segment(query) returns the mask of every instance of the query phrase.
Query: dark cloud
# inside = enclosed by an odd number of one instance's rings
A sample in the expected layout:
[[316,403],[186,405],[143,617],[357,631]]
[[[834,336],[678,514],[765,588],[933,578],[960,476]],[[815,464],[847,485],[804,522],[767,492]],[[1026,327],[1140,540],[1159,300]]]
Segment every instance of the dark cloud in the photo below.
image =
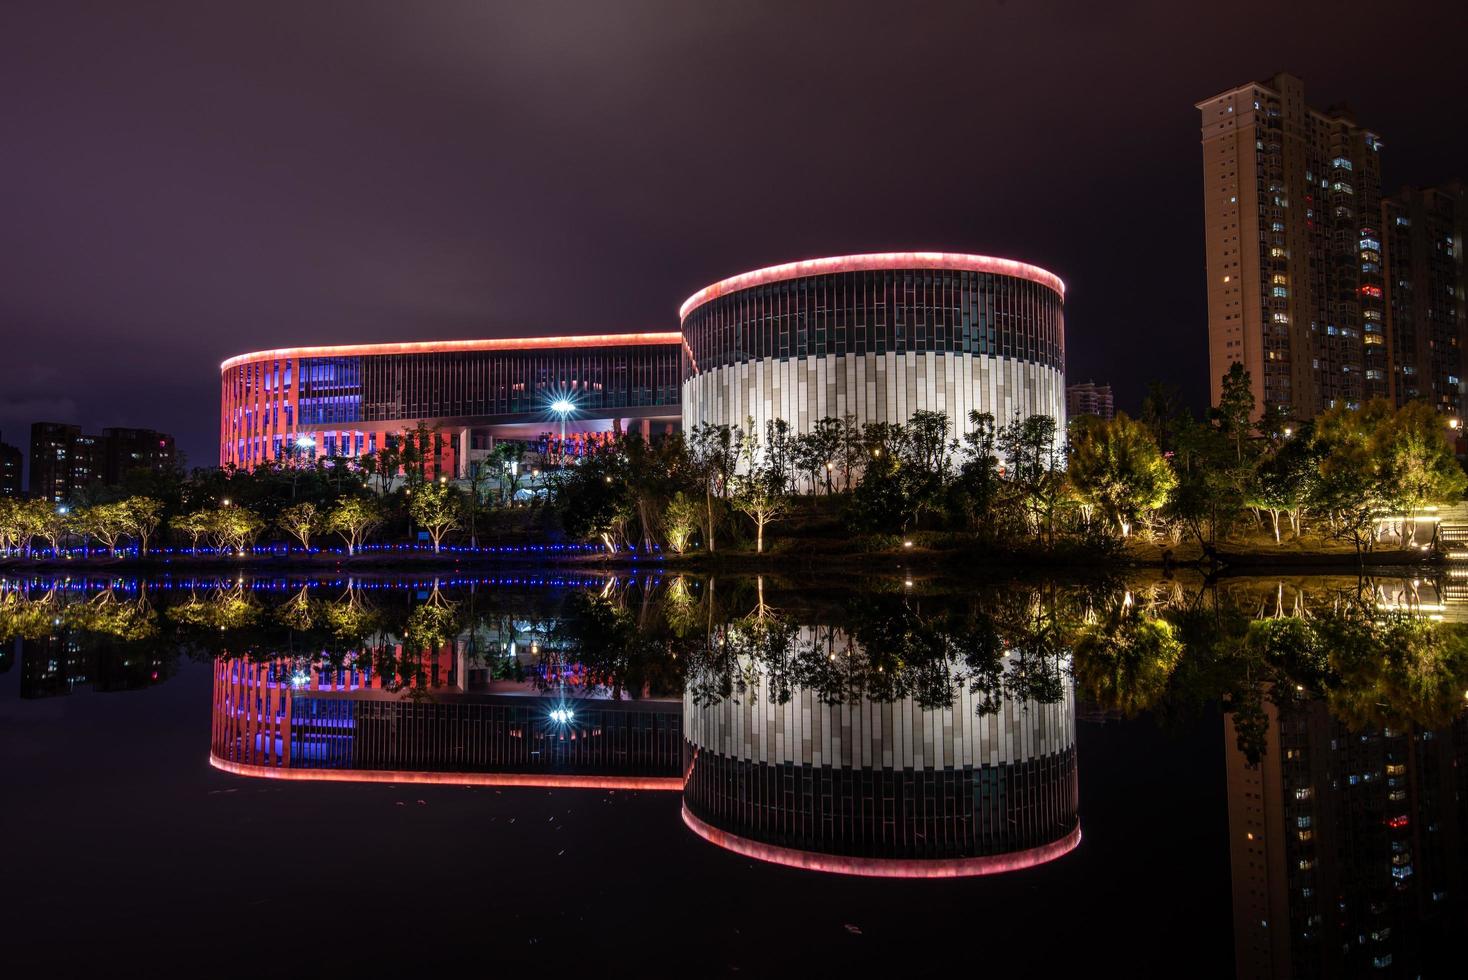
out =
[[712,279],[759,265],[819,254],[904,247],[984,251],[1036,261],[1067,278],[1070,376],[1116,382],[1122,405],[1134,406],[1149,378],[1174,381],[1200,402],[1206,387],[1196,99],[1280,68],[1297,72],[1318,104],[1347,100],[1385,139],[1388,183],[1441,181],[1461,170],[1465,147],[1460,5],[1266,4],[1208,8],[1172,3],[453,3],[11,3],[0,14],[0,385],[39,365],[57,373],[42,390],[5,395],[0,424],[13,433],[16,410],[65,417],[88,425],[137,424],[173,429],[192,459],[212,459],[219,361],[233,352],[278,345],[675,326],[680,300]]

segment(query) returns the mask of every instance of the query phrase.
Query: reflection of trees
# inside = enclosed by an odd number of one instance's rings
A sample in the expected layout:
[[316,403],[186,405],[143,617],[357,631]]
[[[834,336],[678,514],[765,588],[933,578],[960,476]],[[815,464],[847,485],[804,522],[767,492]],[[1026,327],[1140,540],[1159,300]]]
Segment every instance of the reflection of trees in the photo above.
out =
[[1151,708],[1164,696],[1183,649],[1172,623],[1163,618],[1145,614],[1127,592],[1112,608],[1106,618],[1081,626],[1074,642],[1074,667],[1076,680],[1087,696],[1130,717]]
[[157,613],[149,599],[147,586],[143,585],[139,589],[135,599],[121,601],[114,588],[108,587],[90,598],[70,605],[65,609],[64,622],[69,627],[95,634],[104,635],[131,642],[150,639],[158,636]]
[[1050,608],[1032,596],[1008,610],[1013,615],[1006,623],[966,603],[928,602],[912,596],[865,595],[843,608],[821,616],[823,623],[802,623],[800,614],[776,611],[762,596],[752,612],[740,617],[729,616],[709,631],[689,672],[689,696],[700,705],[743,696],[760,682],[772,703],[787,703],[798,689],[810,690],[824,703],[891,702],[910,699],[925,710],[951,708],[965,687],[975,696],[977,712],[994,714],[1006,699],[1053,703],[1064,697],[1064,648]]
[[263,606],[252,590],[246,590],[242,581],[238,581],[229,586],[208,590],[201,596],[197,590],[191,590],[187,599],[167,610],[167,616],[182,626],[216,630],[222,632],[247,630],[258,624],[263,614]]
[[1420,580],[1394,582],[1351,579],[1284,583],[1233,582],[1217,587],[1201,587],[1150,607],[1144,616],[1133,608],[1084,624],[1075,637],[1075,674],[1084,691],[1102,706],[1129,715],[1152,708],[1165,718],[1194,715],[1216,700],[1232,715],[1239,749],[1255,763],[1268,751],[1266,703],[1324,697],[1333,715],[1352,728],[1443,726],[1464,710],[1468,676],[1468,637],[1463,626],[1436,622],[1424,616]]
[[1226,579],[1218,583],[1154,579],[1129,582],[964,584],[962,591],[879,582],[857,590],[797,588],[774,579],[700,579],[683,575],[661,586],[611,577],[595,590],[462,590],[435,585],[424,601],[413,602],[413,589],[349,582],[341,589],[225,582],[215,587],[131,589],[113,581],[82,590],[59,579],[45,586],[0,581],[0,639],[44,640],[65,628],[70,643],[116,640],[212,656],[223,653],[286,658],[305,664],[370,666],[395,691],[427,689],[427,660],[449,647],[498,676],[524,677],[546,689],[572,682],[618,698],[687,694],[696,703],[746,697],[754,686],[778,703],[805,689],[827,704],[910,700],[924,709],[944,708],[969,695],[980,714],[995,713],[1006,701],[1047,703],[1062,699],[1070,673],[1087,699],[1130,718],[1146,711],[1166,725],[1179,724],[1222,705],[1233,716],[1241,747],[1253,759],[1266,753],[1267,704],[1318,697],[1351,727],[1442,726],[1468,707],[1468,627],[1432,621],[1442,591],[1430,579]]
[[60,604],[55,588],[48,588],[38,597],[31,598],[23,588],[0,584],[0,642],[8,642],[14,639],[33,640],[43,639],[52,632],[53,622],[59,614]]

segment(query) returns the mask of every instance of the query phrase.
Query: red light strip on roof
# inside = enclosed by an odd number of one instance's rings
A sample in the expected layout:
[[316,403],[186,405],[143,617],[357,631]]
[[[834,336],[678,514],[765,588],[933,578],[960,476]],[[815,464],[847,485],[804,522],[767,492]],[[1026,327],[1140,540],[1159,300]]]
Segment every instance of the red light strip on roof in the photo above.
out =
[[208,762],[214,768],[240,776],[301,781],[412,784],[614,790],[682,791],[684,781],[678,777],[637,777],[519,773],[449,772],[339,769],[296,769],[238,763],[222,759],[211,753]]
[[1064,298],[1065,286],[1059,277],[1042,268],[1015,260],[959,253],[931,252],[891,252],[819,258],[773,266],[736,275],[708,286],[689,297],[680,308],[680,322],[697,307],[724,294],[759,285],[809,276],[844,272],[916,269],[937,269],[993,273],[1030,280],[1051,288]]
[[525,350],[678,344],[681,340],[680,332],[646,332],[639,333],[554,337],[395,343],[287,348],[254,352],[231,357],[220,364],[221,372],[241,364],[265,360],[282,360],[305,357],[317,357]]
[[756,860],[808,870],[867,877],[910,878],[950,878],[988,875],[1034,867],[1057,859],[1075,848],[1082,838],[1079,824],[1066,836],[1052,843],[1012,853],[953,859],[903,859],[869,858],[816,853],[758,842],[714,828],[691,813],[685,804],[682,810],[683,820],[694,833],[717,846]]

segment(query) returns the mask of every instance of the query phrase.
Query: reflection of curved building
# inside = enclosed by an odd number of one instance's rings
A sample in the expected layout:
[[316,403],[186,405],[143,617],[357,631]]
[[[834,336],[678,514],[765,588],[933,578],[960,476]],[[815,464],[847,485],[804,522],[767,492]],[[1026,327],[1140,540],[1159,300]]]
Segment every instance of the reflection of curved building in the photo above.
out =
[[675,701],[622,701],[509,694],[470,694],[448,687],[419,690],[417,698],[380,686],[380,679],[351,668],[294,672],[289,662],[221,659],[214,666],[210,763],[215,767],[242,775],[311,780],[672,790],[681,789],[681,705]]
[[757,433],[772,418],[786,419],[795,433],[809,432],[817,419],[853,415],[858,422],[906,423],[917,410],[945,412],[955,433],[966,431],[970,411],[990,412],[1002,423],[1017,414],[1050,414],[1065,429],[1063,282],[1043,269],[1012,260],[952,253],[906,252],[833,257],[785,264],[742,274],[711,285],[687,299],[680,312],[684,351],[682,414],[685,431],[704,421],[741,426],[751,417]]
[[1073,697],[1067,683],[1063,700],[1052,704],[1004,702],[996,714],[980,715],[966,690],[948,710],[925,711],[910,698],[889,702],[823,703],[813,692],[797,689],[785,703],[771,703],[768,678],[762,675],[740,696],[704,706],[685,697],[686,759],[684,819],[692,830],[714,843],[750,857],[815,870],[874,876],[941,877],[990,874],[1053,861],[1080,842]]

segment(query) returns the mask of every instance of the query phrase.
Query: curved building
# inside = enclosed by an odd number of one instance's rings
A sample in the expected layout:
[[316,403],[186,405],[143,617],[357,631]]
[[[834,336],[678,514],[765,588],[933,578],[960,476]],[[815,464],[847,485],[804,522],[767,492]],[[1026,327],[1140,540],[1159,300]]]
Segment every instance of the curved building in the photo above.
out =
[[680,313],[684,353],[682,418],[685,429],[704,421],[742,426],[751,417],[758,433],[770,418],[787,419],[793,432],[807,432],[818,418],[854,416],[857,422],[905,423],[918,410],[946,412],[955,434],[965,431],[970,410],[990,412],[1002,423],[1015,415],[1050,414],[1065,431],[1063,282],[1050,272],[1018,261],[955,253],[903,252],[833,257],[785,264],[738,275],[702,289],[683,304]]
[[232,357],[221,364],[220,464],[249,468],[264,462],[291,458],[300,445],[325,456],[356,456],[382,448],[388,435],[416,428],[421,423],[437,431],[439,468],[464,474],[475,452],[486,453],[496,438],[533,440],[560,428],[549,409],[552,402],[565,397],[577,406],[566,424],[568,439],[620,427],[638,427],[647,435],[678,423],[680,354],[678,333],[639,333],[572,337],[380,344],[269,350]]
[[[689,690],[684,699],[685,758],[684,821],[698,836],[747,857],[810,870],[878,877],[962,877],[1018,870],[1057,859],[1079,845],[1080,830],[1073,694],[1068,682],[1053,704],[1005,698],[985,713],[966,684],[948,707],[926,709],[911,696],[879,701],[866,697],[837,698],[805,687],[790,688],[760,665],[744,675],[753,679],[737,698],[699,699]],[[846,636],[828,636],[836,660],[846,660]],[[819,640],[817,629],[802,627],[801,643]]]

